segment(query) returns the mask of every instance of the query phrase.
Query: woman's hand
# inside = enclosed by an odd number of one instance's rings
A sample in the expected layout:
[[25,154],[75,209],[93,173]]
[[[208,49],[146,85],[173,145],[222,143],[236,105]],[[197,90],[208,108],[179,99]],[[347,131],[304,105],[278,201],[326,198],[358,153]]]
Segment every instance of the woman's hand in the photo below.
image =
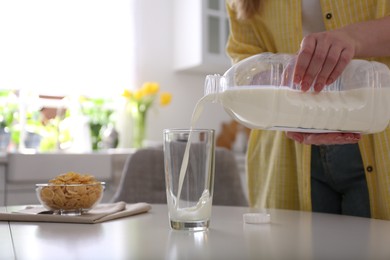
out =
[[[336,30],[310,34],[303,39],[301,43],[301,47],[298,54],[294,70],[294,83],[301,85],[301,91],[308,91],[314,82],[314,90],[317,92],[321,91],[325,86],[334,82],[341,74],[352,58],[361,57],[359,58],[390,56],[390,15],[379,19],[351,24]],[[356,133],[309,133],[287,132],[286,135],[290,138],[301,143],[317,145],[326,144],[344,144],[355,143],[360,140],[361,135]]]
[[297,57],[294,73],[294,83],[301,85],[301,91],[308,91],[314,82],[314,90],[317,92],[321,91],[325,86],[331,84],[337,79],[354,56],[355,54],[355,42],[346,32],[339,30],[328,31],[310,34],[303,39],[301,43],[301,47]]
[[312,145],[325,145],[346,144],[350,144],[357,143],[361,138],[361,134],[357,133],[343,133],[339,132],[331,133],[311,133],[291,132],[286,132],[286,136],[291,139],[303,144]]
[[[294,70],[294,83],[301,85],[301,91],[308,91],[314,82],[314,90],[319,93],[325,86],[334,82],[341,74],[355,54],[355,41],[345,32],[336,30],[310,34],[304,38],[301,44],[301,48],[298,54]],[[351,133],[312,133],[286,132],[287,137],[300,143],[311,145],[324,145],[347,144],[356,143],[361,139],[361,134]]]
[[373,20],[350,24],[337,30],[322,32],[310,34],[303,39],[295,67],[294,83],[301,84],[302,91],[307,91],[314,82],[314,90],[318,92],[322,90],[324,86],[333,83],[340,75],[352,58],[385,57],[390,56],[390,32],[389,28],[390,24],[390,15],[385,17]]

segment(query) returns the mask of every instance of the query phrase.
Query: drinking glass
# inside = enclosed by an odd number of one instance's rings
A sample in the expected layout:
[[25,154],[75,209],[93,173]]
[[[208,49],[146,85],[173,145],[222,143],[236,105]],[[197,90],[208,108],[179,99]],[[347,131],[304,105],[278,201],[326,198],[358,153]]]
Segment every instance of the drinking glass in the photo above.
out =
[[207,230],[209,226],[211,214],[214,181],[215,155],[215,131],[212,129],[165,129],[163,133],[164,143],[164,151],[165,173],[167,203],[171,228],[177,230],[190,230],[194,231]]

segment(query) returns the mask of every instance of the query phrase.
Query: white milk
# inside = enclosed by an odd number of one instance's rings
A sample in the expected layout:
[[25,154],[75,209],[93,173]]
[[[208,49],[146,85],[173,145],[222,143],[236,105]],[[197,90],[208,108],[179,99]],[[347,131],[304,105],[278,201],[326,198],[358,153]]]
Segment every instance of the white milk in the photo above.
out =
[[248,127],[261,129],[298,130],[304,131],[303,128],[309,131],[315,129],[318,133],[322,130],[329,131],[340,131],[369,133],[382,131],[387,127],[390,116],[389,112],[390,88],[362,88],[344,91],[325,91],[318,93],[304,93],[300,91],[281,87],[264,86],[255,88],[247,87],[237,87],[228,89],[223,92],[218,94],[218,98],[229,114]]
[[198,202],[195,206],[187,208],[176,208],[176,210],[175,211],[171,211],[170,216],[172,220],[200,221],[205,220],[206,220],[210,217],[211,213],[212,200],[210,196],[209,190],[205,190],[202,195]]

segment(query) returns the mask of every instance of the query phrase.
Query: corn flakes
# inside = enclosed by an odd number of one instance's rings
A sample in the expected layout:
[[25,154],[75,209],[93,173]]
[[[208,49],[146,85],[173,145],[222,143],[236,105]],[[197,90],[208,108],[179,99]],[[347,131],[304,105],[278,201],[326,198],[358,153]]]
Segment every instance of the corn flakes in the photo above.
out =
[[87,174],[80,174],[73,172],[68,172],[60,175],[55,178],[50,180],[48,185],[43,187],[40,191],[40,199],[45,206],[53,210],[61,210],[88,209],[92,208],[97,201],[101,198],[103,190],[103,186],[101,182],[97,181],[94,176]]

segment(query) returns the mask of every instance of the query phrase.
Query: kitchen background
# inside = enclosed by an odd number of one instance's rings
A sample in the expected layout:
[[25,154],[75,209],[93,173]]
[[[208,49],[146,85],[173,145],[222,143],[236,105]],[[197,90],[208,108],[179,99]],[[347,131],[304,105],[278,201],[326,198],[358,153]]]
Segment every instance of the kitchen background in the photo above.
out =
[[[2,18],[0,31],[6,40],[0,43],[0,55],[5,58],[0,63],[4,76],[0,80],[1,88],[26,89],[40,94],[59,95],[68,94],[118,98],[124,89],[136,90],[145,82],[158,82],[162,91],[172,93],[171,103],[167,106],[150,109],[147,116],[146,143],[161,143],[163,128],[189,127],[191,115],[196,103],[203,96],[205,76],[209,74],[223,74],[230,66],[230,62],[225,53],[225,45],[228,33],[228,24],[224,0],[166,0],[162,1],[150,0],[103,0],[93,1],[89,0],[61,2],[57,1],[38,0],[36,1],[18,1],[19,5],[1,1]],[[219,104],[207,104],[198,124],[199,127],[213,128],[220,132],[221,123],[230,119]],[[119,122],[118,131],[126,131],[122,135],[130,135],[130,124],[123,126]],[[118,144],[123,147],[129,147],[129,141]],[[118,114],[118,120],[124,119]]]
[[[205,78],[208,74],[223,74],[231,65],[225,53],[225,46],[228,35],[228,23],[224,0],[34,0],[7,1],[0,0],[0,58],[0,69],[2,73],[0,80],[0,90],[10,90],[16,94],[4,104],[2,96],[8,94],[0,92],[0,107],[3,116],[2,127],[5,123],[5,110],[18,109],[15,125],[7,130],[19,135],[11,137],[11,145],[4,146],[5,140],[1,133],[8,128],[0,127],[0,146],[4,145],[0,159],[0,204],[17,204],[36,203],[33,184],[46,181],[62,171],[72,170],[92,173],[108,183],[107,200],[114,192],[126,159],[136,148],[131,137],[134,130],[134,123],[127,109],[127,101],[123,95],[125,89],[132,95],[145,83],[159,84],[159,92],[169,92],[172,98],[166,106],[162,107],[155,103],[147,112],[144,146],[162,145],[162,131],[166,128],[188,128],[195,105],[203,95]],[[119,142],[115,149],[104,151],[92,153],[93,141],[85,127],[91,123],[91,115],[100,117],[107,112],[103,109],[107,104],[112,113],[110,119],[119,134]],[[219,136],[224,131],[229,132],[231,119],[220,104],[205,104],[204,110],[196,127],[214,128]],[[58,134],[62,128],[60,121],[67,118],[69,110],[73,121],[68,122],[69,132]],[[47,134],[53,129],[58,132],[55,137],[44,142],[41,133],[42,128]],[[237,150],[239,159],[242,163],[245,140],[241,137]],[[55,120],[47,120],[43,128],[40,121],[42,115]],[[86,122],[80,115],[90,117]],[[71,146],[65,146],[70,139]]]

